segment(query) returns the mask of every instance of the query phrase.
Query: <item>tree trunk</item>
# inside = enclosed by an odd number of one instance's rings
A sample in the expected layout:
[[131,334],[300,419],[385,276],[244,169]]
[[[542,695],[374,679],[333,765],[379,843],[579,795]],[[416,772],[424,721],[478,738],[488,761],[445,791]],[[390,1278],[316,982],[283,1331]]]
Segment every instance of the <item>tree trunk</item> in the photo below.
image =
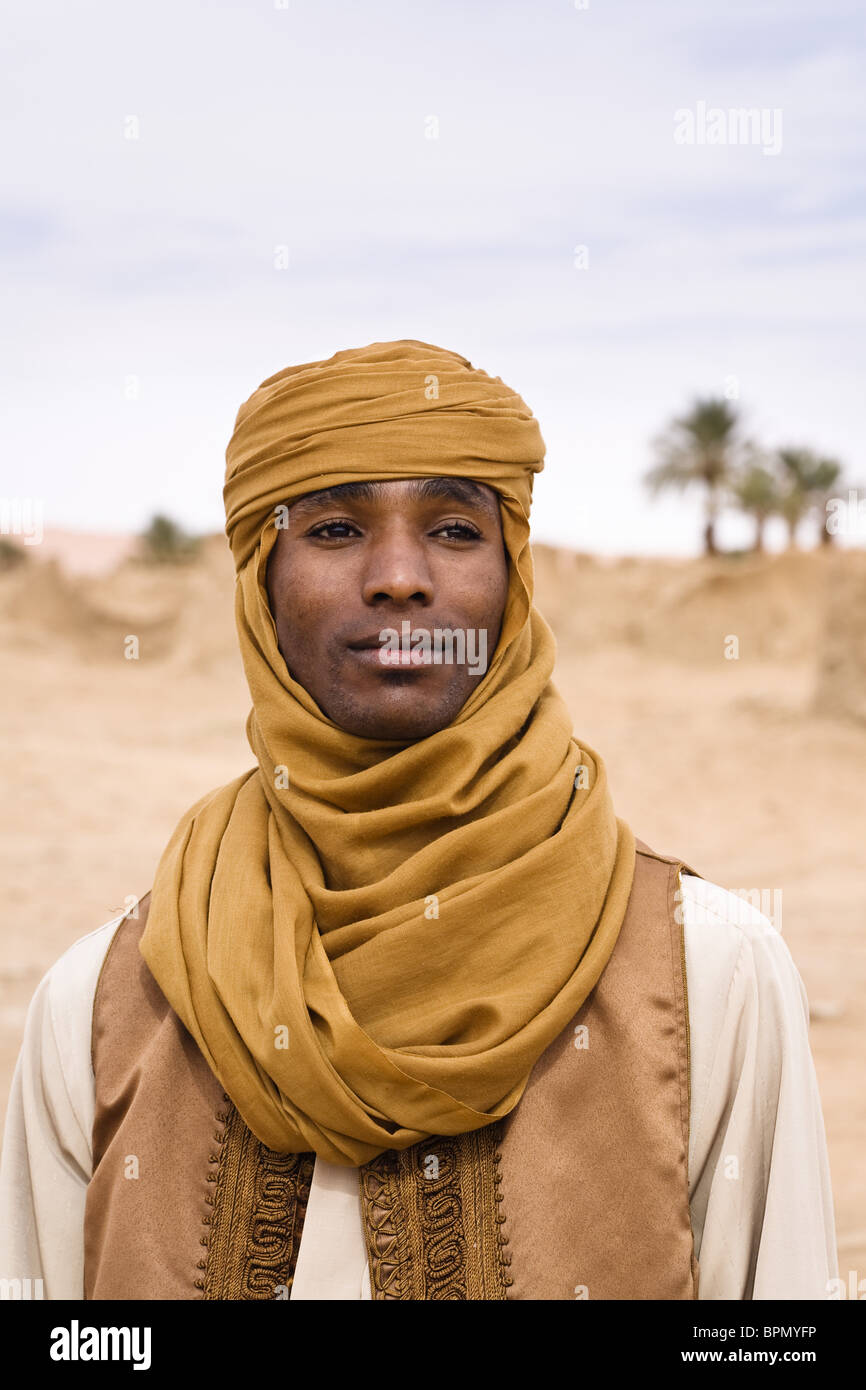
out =
[[756,528],[753,550],[756,553],[763,553],[764,549],[764,532],[766,521],[766,517],[760,515],[755,516]]
[[720,554],[716,541],[716,529],[719,507],[719,498],[717,486],[713,479],[706,478],[707,489],[705,507],[704,550],[705,556],[714,556]]

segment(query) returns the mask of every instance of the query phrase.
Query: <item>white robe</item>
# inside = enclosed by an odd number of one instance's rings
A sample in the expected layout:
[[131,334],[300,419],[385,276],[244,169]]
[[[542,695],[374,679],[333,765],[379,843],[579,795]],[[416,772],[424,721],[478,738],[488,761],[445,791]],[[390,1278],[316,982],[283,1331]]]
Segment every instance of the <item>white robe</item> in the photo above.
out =
[[[805,989],[784,940],[767,919],[740,898],[700,879],[681,875],[691,1053],[689,1196],[702,1300],[826,1299],[838,1272],[832,1198],[824,1126],[808,1033],[808,1008]],[[98,975],[120,917],[73,944],[48,972],[33,995],[11,1090],[0,1167],[0,1279],[41,1279],[46,1299],[83,1299],[83,1233],[86,1190],[91,1175],[94,1084],[90,1053],[92,1009]],[[291,1298],[310,1300],[370,1299],[371,1294],[363,1234],[357,1171],[316,1159]]]

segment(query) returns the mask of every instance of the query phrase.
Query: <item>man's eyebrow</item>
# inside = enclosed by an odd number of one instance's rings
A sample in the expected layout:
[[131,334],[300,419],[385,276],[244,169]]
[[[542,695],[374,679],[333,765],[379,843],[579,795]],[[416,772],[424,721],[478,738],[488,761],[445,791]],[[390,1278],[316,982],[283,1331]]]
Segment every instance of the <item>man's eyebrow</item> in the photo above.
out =
[[498,510],[498,502],[496,497],[471,480],[448,476],[423,480],[419,489],[419,495],[429,499],[450,498],[470,506],[475,505],[488,510]]
[[[489,495],[481,486],[468,479],[447,476],[417,480],[411,491],[418,497],[424,499],[452,499],[469,506],[477,506],[489,512],[497,509],[496,498]],[[338,505],[342,501],[376,501],[389,483],[378,480],[359,480],[305,494],[290,504],[290,512],[303,515],[325,506]]]

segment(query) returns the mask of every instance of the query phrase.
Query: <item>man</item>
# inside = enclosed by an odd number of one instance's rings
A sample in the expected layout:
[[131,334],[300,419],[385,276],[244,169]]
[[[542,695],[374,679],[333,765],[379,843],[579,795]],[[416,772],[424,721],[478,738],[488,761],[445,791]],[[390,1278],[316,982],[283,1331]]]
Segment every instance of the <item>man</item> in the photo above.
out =
[[518,395],[456,354],[414,340],[371,345],[276,373],[241,407],[227,452],[226,527],[237,571],[236,619],[253,705],[247,728],[257,766],[201,800],[180,822],[141,904],[70,948],[40,985],[31,1008],[9,1108],[2,1174],[3,1276],[43,1280],[48,1298],[703,1299],[824,1298],[836,1268],[831,1191],[803,987],[783,940],[761,914],[641,843],[614,813],[602,759],[577,738],[553,683],[554,639],[533,604],[528,520],[532,479],[545,452],[536,420]]

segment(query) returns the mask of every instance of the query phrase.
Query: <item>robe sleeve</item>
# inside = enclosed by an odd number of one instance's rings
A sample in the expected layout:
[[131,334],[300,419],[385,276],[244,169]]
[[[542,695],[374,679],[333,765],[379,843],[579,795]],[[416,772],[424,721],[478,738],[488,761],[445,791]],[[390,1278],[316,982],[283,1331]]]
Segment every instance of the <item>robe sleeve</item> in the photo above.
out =
[[815,1069],[809,1042],[809,1012],[805,988],[784,939],[770,920],[741,898],[718,887],[683,876],[684,916],[692,1059],[692,1095],[689,1169],[692,1222],[700,1268],[700,1300],[826,1299],[837,1270],[835,1227],[826,1138]]
[[[824,1126],[808,1035],[808,1011],[804,987],[785,943],[767,919],[721,888],[684,875],[682,881],[692,1069],[689,1170],[692,1223],[700,1269],[700,1299],[824,1299],[837,1272],[833,1210]],[[83,1299],[83,1229],[86,1192],[91,1172],[91,1136],[94,1101],[90,1048],[92,1009],[98,974],[120,917],[75,944],[44,977],[31,1003],[10,1097],[0,1172],[0,1278],[42,1279],[46,1299]],[[306,1222],[302,1249],[320,1235]]]
[[37,987],[28,1009],[22,1045],[15,1068],[7,1111],[0,1165],[0,1279],[30,1281],[31,1296],[49,1299],[83,1299],[84,1207],[92,1165],[91,1139],[94,1108],[94,1086],[90,1049],[93,1000],[102,962],[120,917],[75,943],[51,968]]

